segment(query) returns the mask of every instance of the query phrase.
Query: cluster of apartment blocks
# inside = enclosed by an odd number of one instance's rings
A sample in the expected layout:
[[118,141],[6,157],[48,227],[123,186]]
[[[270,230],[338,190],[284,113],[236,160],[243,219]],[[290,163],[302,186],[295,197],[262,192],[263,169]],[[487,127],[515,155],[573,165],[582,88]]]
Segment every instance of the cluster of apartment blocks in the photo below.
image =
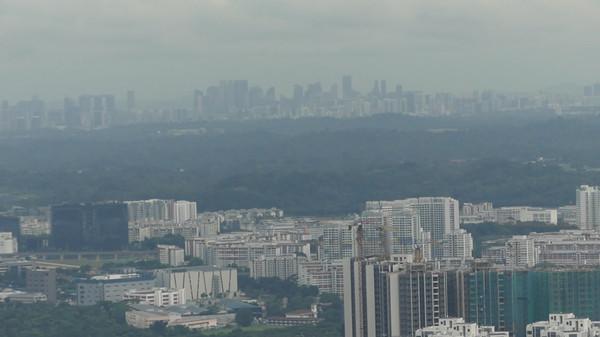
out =
[[247,268],[253,278],[274,277],[286,279],[296,275],[300,284],[316,286],[323,292],[343,294],[342,260],[356,256],[387,256],[403,260],[417,258],[423,260],[446,259],[461,261],[472,259],[473,242],[470,234],[459,228],[459,210],[458,201],[451,198],[442,197],[438,198],[417,198],[394,201],[367,202],[365,211],[357,218],[314,221],[310,219],[282,219],[254,222],[250,231],[187,239],[185,245],[186,255],[199,258],[209,265],[221,267],[233,266]]
[[596,230],[600,229],[600,187],[596,186],[582,185],[576,189],[576,201],[575,205],[568,205],[555,208],[546,208],[523,206],[504,207],[494,208],[492,202],[486,202],[477,204],[467,203],[463,204],[461,211],[461,223],[475,223],[492,222],[504,224],[524,222],[538,222],[550,224],[557,224],[574,225],[583,230]]
[[584,268],[575,266],[559,268],[509,268],[482,261],[476,261],[458,266],[445,266],[438,263],[401,263],[379,258],[356,258],[344,260],[344,295],[345,337],[385,336],[414,336],[419,329],[439,325],[446,317],[463,317],[466,322],[492,327],[499,331],[506,331],[517,337],[533,337],[526,334],[527,325],[544,319],[554,312],[571,312],[597,320],[600,316],[600,291],[597,286],[600,279],[600,270],[596,268]]

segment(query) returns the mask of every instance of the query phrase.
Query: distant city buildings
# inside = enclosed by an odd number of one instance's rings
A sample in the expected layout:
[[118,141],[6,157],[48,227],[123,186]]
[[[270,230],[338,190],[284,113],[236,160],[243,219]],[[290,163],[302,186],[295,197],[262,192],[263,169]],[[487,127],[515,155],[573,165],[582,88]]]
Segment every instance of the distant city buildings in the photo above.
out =
[[65,97],[61,106],[54,106],[37,97],[12,103],[4,100],[0,108],[0,131],[30,131],[44,128],[94,130],[127,124],[144,123],[182,123],[211,120],[301,118],[319,117],[348,118],[371,116],[379,114],[398,114],[414,116],[441,116],[452,115],[469,116],[524,112],[541,112],[549,114],[566,114],[589,113],[591,108],[600,107],[600,84],[585,85],[582,95],[575,95],[500,93],[489,90],[477,91],[467,94],[455,94],[447,92],[426,92],[418,90],[408,90],[399,84],[392,85],[384,79],[375,80],[371,89],[364,92],[359,92],[351,75],[344,75],[338,82],[327,85],[320,82],[293,85],[289,94],[282,94],[273,87],[260,87],[244,79],[220,81],[203,89],[193,89],[185,102],[141,108],[137,94],[134,90],[128,90],[120,95],[110,94],[84,94],[77,97]]

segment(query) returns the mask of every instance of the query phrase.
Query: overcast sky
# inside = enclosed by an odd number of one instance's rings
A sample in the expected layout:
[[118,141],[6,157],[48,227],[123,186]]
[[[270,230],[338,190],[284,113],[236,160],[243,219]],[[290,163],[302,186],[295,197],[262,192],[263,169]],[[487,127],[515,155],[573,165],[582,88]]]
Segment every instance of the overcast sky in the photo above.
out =
[[246,79],[262,85],[273,84],[286,93],[293,83],[306,83],[321,80],[327,86],[345,73],[353,74],[358,85],[369,86],[375,78],[387,79],[389,84],[401,83],[410,88],[459,92],[479,88],[492,88],[508,90],[533,90],[562,83],[582,84],[600,79],[600,1],[500,0],[405,1],[400,0],[28,0],[0,0],[0,98],[17,99],[37,94],[47,99],[89,92],[109,92],[121,94],[129,88],[136,89],[139,98],[186,96],[195,87],[202,88],[220,79]]

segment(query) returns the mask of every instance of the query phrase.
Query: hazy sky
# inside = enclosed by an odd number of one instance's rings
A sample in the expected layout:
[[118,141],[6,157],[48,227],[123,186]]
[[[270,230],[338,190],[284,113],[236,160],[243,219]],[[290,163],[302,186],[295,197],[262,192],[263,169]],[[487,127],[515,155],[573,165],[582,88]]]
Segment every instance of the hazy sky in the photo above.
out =
[[398,82],[410,88],[430,90],[464,91],[482,87],[519,90],[531,90],[562,83],[586,83],[600,79],[600,1],[506,0],[442,0],[436,1],[368,0],[0,0],[0,98],[16,99],[38,94],[47,99],[89,92],[109,92],[120,94],[133,87],[141,98],[156,96],[177,97],[187,95],[195,87],[202,88],[220,79],[246,79],[262,85],[272,84],[285,91],[295,82],[304,83],[319,80],[328,85],[345,73],[352,73],[357,81],[367,88],[375,78],[386,78],[390,86]]

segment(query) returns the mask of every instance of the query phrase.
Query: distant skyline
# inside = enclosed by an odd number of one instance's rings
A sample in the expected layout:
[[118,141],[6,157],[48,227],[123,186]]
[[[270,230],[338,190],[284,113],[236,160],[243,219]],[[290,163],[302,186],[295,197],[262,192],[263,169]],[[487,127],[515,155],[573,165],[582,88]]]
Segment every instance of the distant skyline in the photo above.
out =
[[450,1],[384,0],[374,1],[352,0],[182,0],[178,1],[156,0],[52,0],[0,0],[0,99],[18,100],[37,95],[49,100],[86,93],[113,93],[124,96],[128,89],[136,89],[140,100],[184,98],[195,88],[204,88],[223,79],[245,79],[262,86],[275,86],[282,93],[289,93],[294,82],[304,84],[321,80],[326,85],[340,81],[343,74],[353,74],[357,90],[366,91],[375,79],[386,79],[391,86],[400,83],[409,88],[427,91],[469,92],[475,88],[530,92],[564,83],[582,85],[596,82],[600,77],[600,46],[594,38],[600,26],[600,1],[487,1],[465,0]]

